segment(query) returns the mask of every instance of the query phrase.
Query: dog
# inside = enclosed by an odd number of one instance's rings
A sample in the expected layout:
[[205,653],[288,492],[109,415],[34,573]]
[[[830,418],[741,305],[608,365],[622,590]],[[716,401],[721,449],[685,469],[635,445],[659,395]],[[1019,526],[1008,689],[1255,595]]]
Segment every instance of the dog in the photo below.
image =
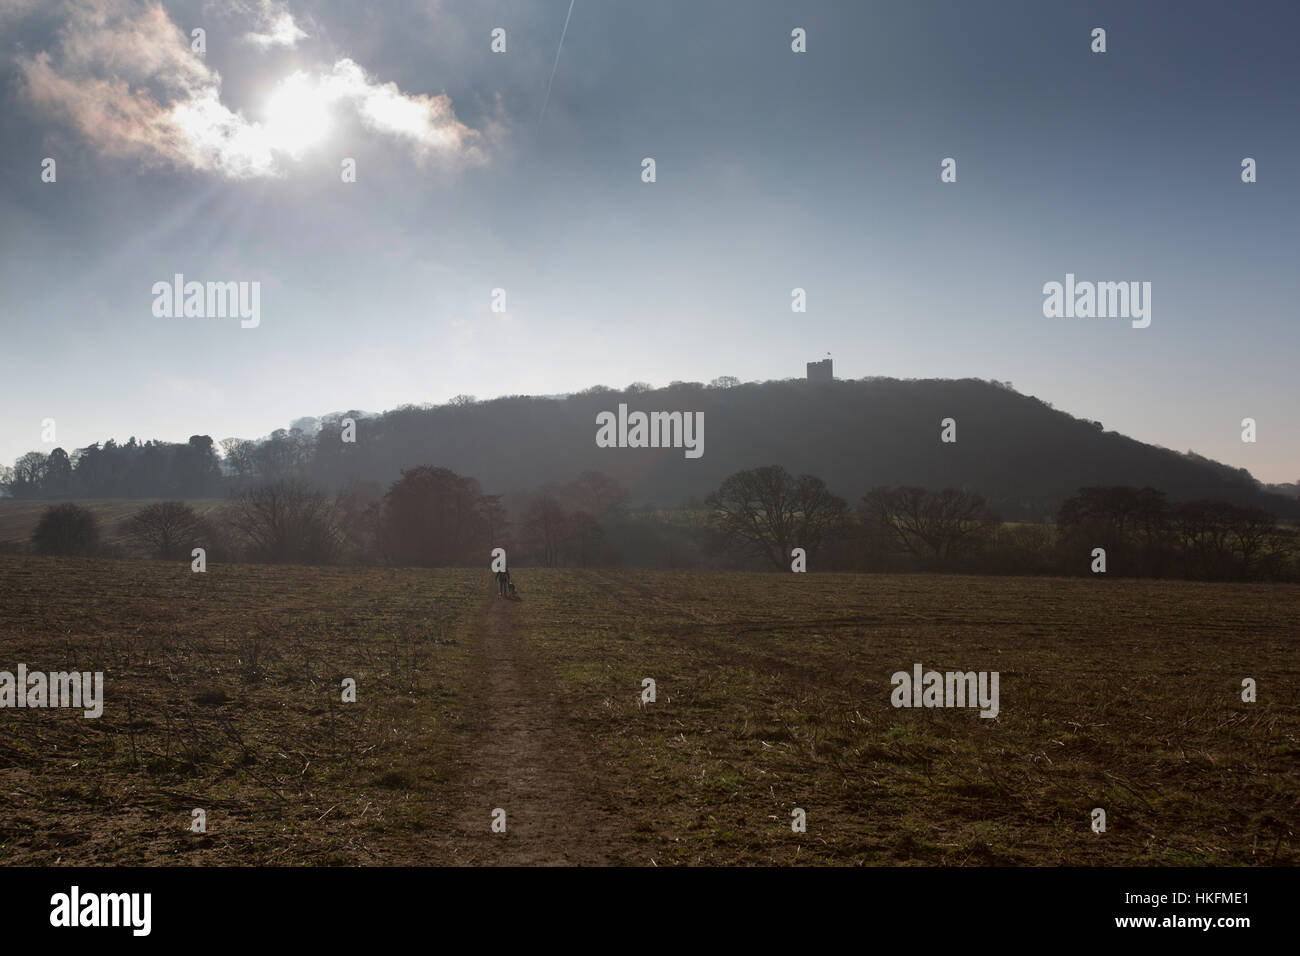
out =
[[519,600],[517,593],[517,589],[514,583],[507,581],[508,595],[508,599]]

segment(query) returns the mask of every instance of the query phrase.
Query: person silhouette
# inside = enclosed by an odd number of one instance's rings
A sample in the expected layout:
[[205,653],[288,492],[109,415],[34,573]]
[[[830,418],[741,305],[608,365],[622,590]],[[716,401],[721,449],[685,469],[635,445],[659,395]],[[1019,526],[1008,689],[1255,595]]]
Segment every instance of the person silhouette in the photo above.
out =
[[499,596],[503,597],[507,596],[508,587],[510,584],[509,570],[496,571],[495,574],[499,589]]

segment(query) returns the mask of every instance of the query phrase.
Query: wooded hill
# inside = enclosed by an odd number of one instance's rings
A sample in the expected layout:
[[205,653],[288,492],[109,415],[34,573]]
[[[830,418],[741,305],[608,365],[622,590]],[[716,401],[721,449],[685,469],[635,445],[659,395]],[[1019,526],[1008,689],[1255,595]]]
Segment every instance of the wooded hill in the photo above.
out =
[[[1055,513],[1061,502],[1083,486],[1151,486],[1166,492],[1171,501],[1212,498],[1269,510],[1283,517],[1300,516],[1300,502],[1265,492],[1246,470],[1142,443],[1074,417],[999,384],[975,380],[902,380],[880,378],[815,384],[797,380],[714,387],[686,384],[645,391],[590,390],[563,398],[507,397],[479,403],[401,409],[358,422],[356,444],[342,443],[334,415],[316,437],[310,476],[329,487],[357,478],[391,482],[402,467],[431,462],[477,478],[485,489],[508,493],[566,481],[585,471],[603,471],[628,489],[633,505],[694,506],[736,471],[769,464],[821,477],[833,492],[853,502],[874,485],[964,488],[982,495],[1008,520],[1038,520]],[[599,412],[616,412],[621,402],[631,411],[704,412],[703,455],[691,460],[681,448],[600,448],[595,441]],[[941,442],[941,420],[955,419],[956,442]]]
[[[667,388],[591,389],[564,397],[513,396],[478,402],[463,397],[441,406],[405,406],[382,414],[336,413],[256,441],[226,439],[217,444],[207,436],[193,436],[188,443],[131,442],[23,455],[4,484],[12,496],[29,498],[223,497],[231,488],[282,477],[301,478],[328,491],[355,481],[373,481],[385,489],[406,468],[432,464],[475,478],[488,493],[510,494],[566,482],[585,471],[605,472],[627,489],[632,506],[696,507],[732,473],[778,463],[794,474],[816,474],[836,494],[853,503],[875,485],[959,488],[980,494],[1007,520],[1043,520],[1080,487],[1149,486],[1165,492],[1171,502],[1210,498],[1267,510],[1283,518],[1300,518],[1300,500],[1267,492],[1246,470],[1139,442],[992,381],[870,379],[818,383],[796,380],[743,384],[675,383]],[[597,447],[598,414],[617,413],[621,403],[631,412],[703,413],[703,454],[688,458],[684,448]],[[954,418],[956,442],[941,442],[942,420]],[[344,442],[343,419],[355,419],[354,442]]]

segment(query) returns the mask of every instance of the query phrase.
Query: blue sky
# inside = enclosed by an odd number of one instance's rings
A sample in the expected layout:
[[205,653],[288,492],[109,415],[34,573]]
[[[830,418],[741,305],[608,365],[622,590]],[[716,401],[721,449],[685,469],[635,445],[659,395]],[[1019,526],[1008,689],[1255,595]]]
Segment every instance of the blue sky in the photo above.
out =
[[[600,384],[801,376],[804,362],[832,353],[838,376],[990,377],[1141,440],[1211,456],[1275,482],[1300,478],[1295,295],[1300,7],[1294,4],[606,2],[576,0],[544,119],[538,120],[569,1],[356,4],[259,1],[149,4],[112,0],[67,4],[9,0],[0,7],[2,314],[0,462],[41,446],[40,420],[53,417],[66,449],[109,438],[259,437],[304,415],[446,400],[454,395],[553,394]],[[261,325],[250,330],[229,319],[154,317],[150,287],[180,272],[197,281],[260,281]],[[1044,318],[1042,286],[1069,273],[1081,280],[1152,282],[1152,320]],[[957,159],[957,183],[939,182],[942,158]],[[808,312],[791,313],[790,290],[807,289]],[[1257,419],[1258,443],[1242,444],[1240,421]],[[807,53],[790,51],[791,28],[807,29]],[[1107,53],[1090,52],[1092,28],[1107,29]],[[1240,163],[1255,157],[1259,182],[1242,184]],[[641,182],[641,160],[656,158],[657,183]],[[57,182],[40,181],[42,158],[56,158]],[[357,160],[357,182],[340,181],[342,158]],[[506,314],[489,310],[493,288],[506,289]],[[506,53],[490,52],[493,28],[506,29]],[[192,53],[192,28],[206,30],[206,53]]]

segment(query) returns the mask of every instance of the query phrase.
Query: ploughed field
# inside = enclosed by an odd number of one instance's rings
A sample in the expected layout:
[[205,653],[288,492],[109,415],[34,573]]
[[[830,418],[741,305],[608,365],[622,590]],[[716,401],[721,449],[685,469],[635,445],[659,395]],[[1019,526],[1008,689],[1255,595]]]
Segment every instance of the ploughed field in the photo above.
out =
[[[521,601],[498,599],[487,569],[310,568],[212,564],[200,575],[183,563],[0,556],[0,672],[103,672],[103,716],[86,719],[80,709],[0,708],[0,862],[8,864],[937,864],[1296,864],[1300,796],[1299,586],[1101,579],[511,569]],[[979,707],[896,707],[892,674],[922,671],[998,672],[997,717],[981,717]],[[1242,679],[1256,681],[1257,702],[1242,702]],[[1092,830],[1094,808],[1105,810],[1105,833]],[[806,832],[791,831],[796,807],[806,815]],[[356,681],[356,702],[341,700],[347,678]],[[645,678],[654,680],[655,701],[643,701]]]

